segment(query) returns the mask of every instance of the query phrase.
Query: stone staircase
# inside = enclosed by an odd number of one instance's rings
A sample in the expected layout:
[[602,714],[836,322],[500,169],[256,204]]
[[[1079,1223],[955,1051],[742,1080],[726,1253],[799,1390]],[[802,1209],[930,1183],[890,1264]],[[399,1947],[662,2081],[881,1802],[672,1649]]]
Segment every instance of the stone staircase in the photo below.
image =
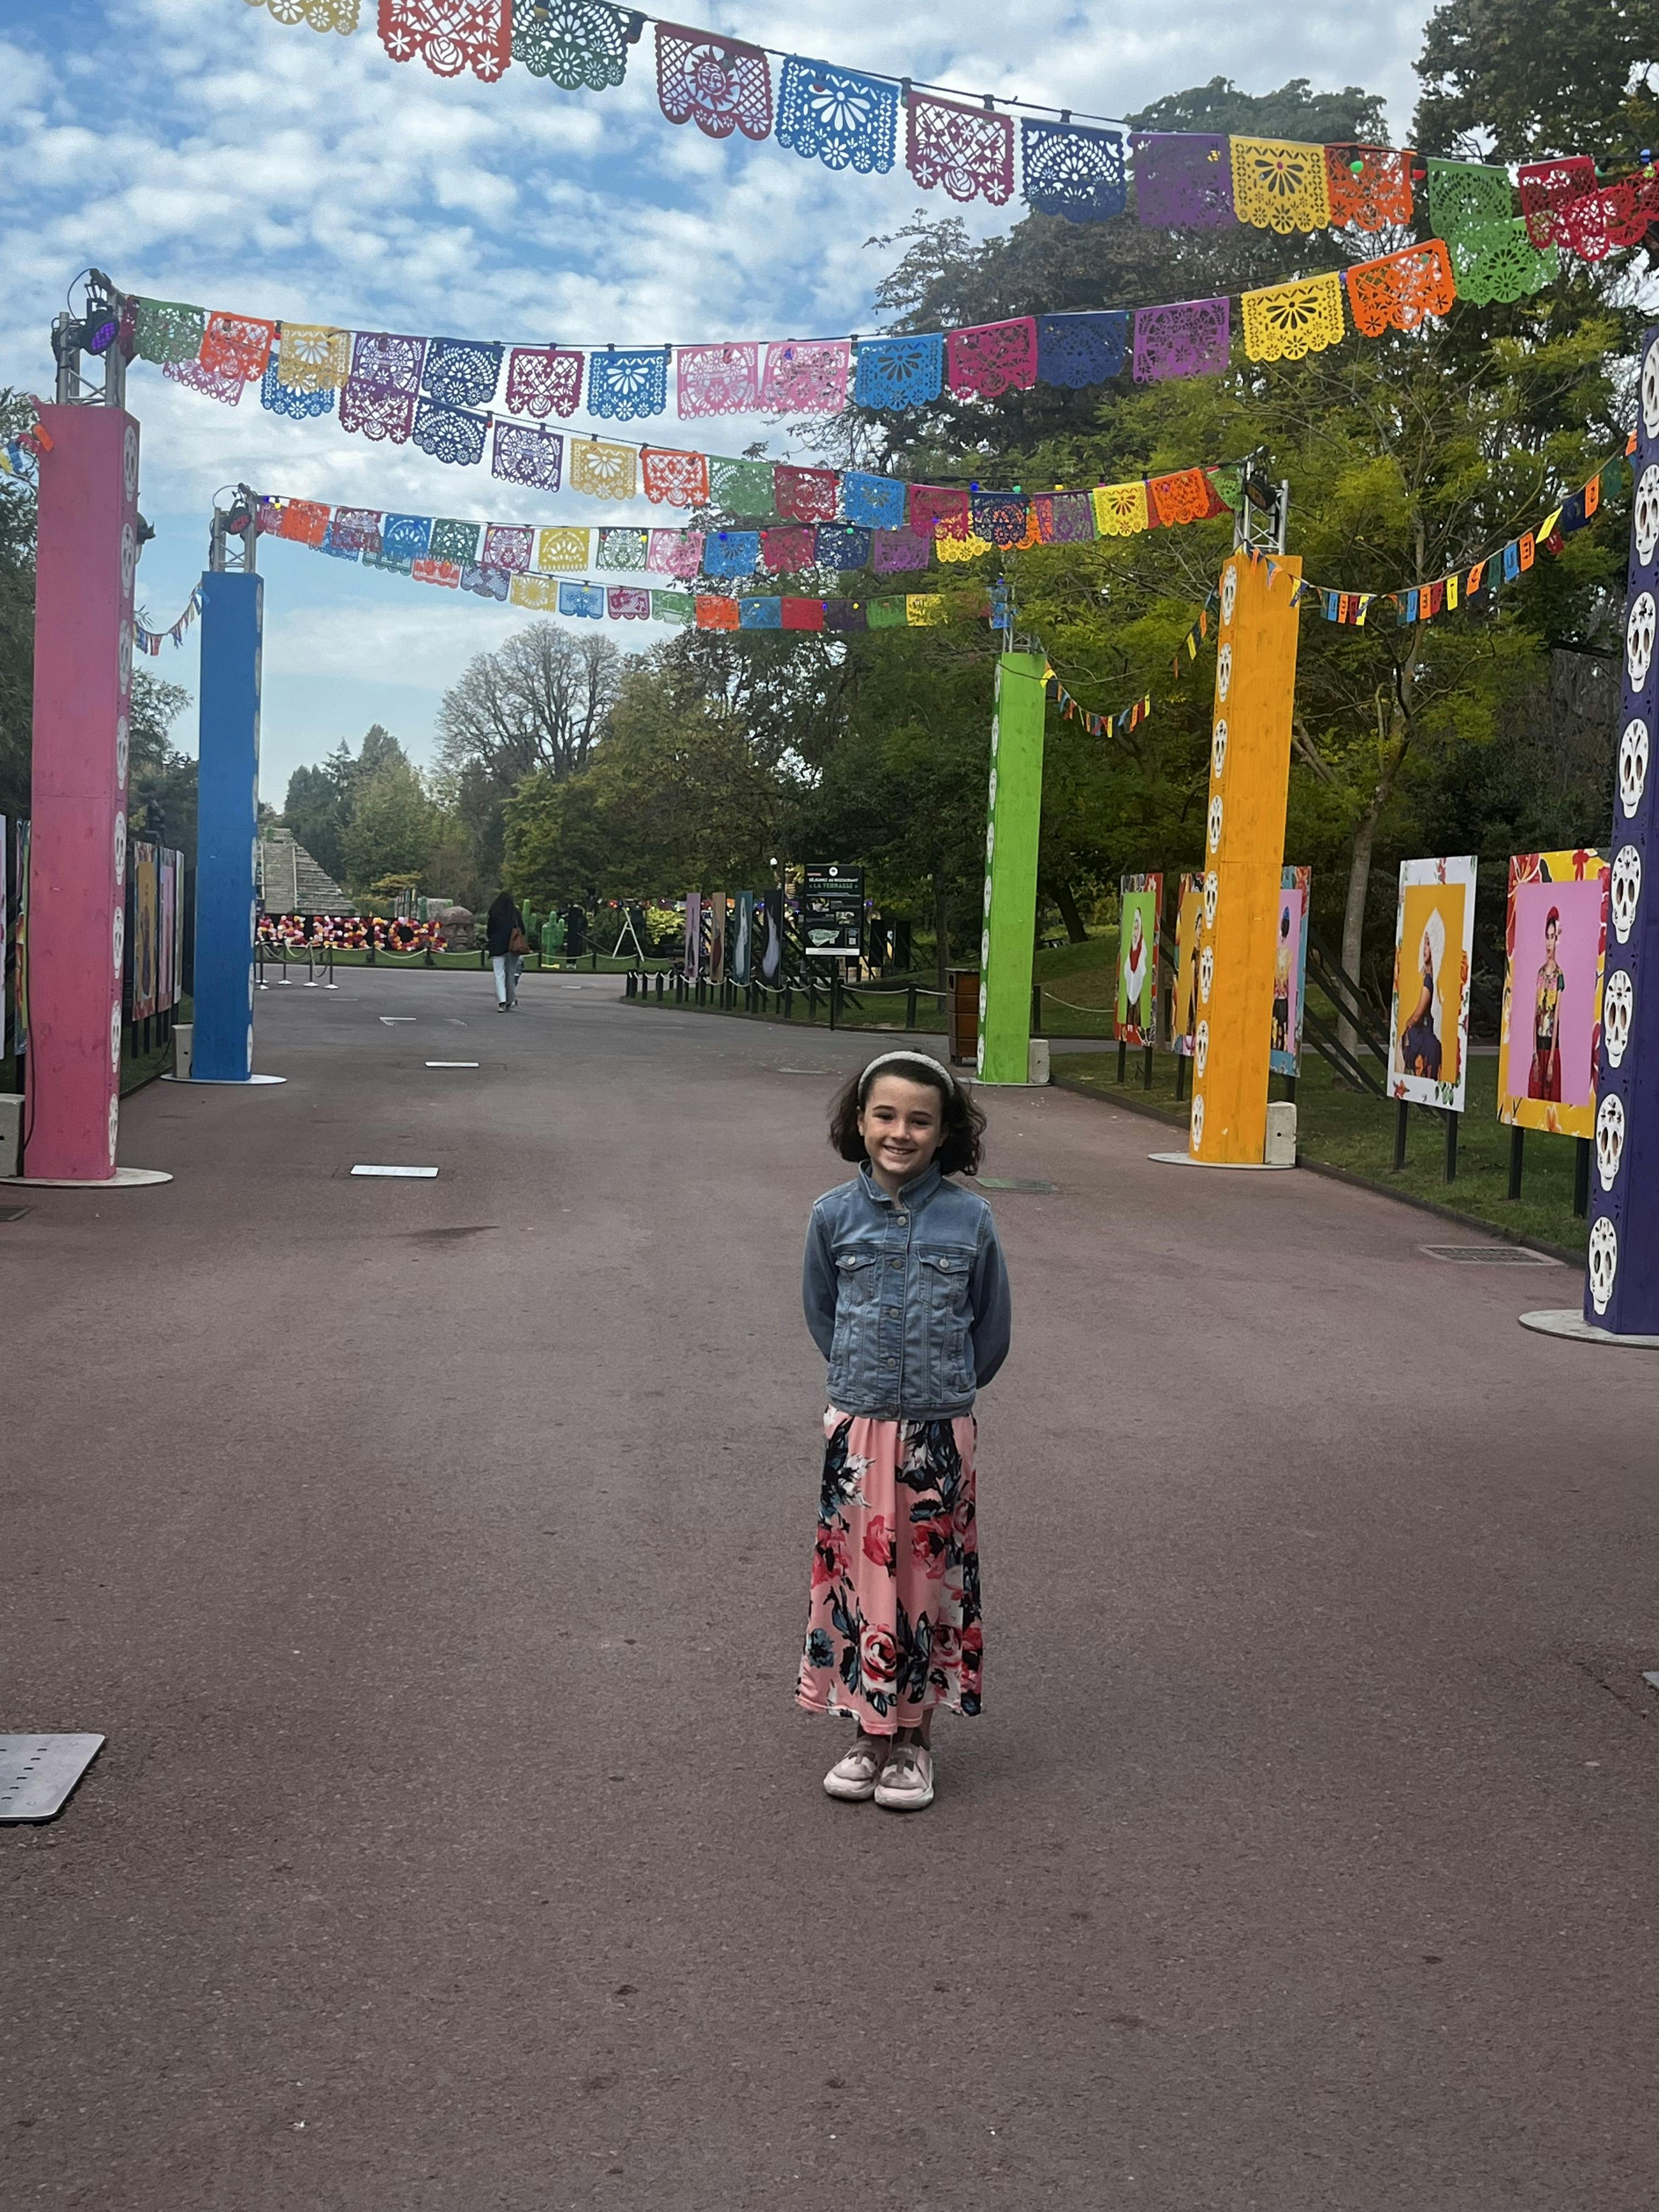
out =
[[353,915],[356,906],[286,829],[278,828],[262,835],[258,846],[258,893],[263,912],[269,914]]

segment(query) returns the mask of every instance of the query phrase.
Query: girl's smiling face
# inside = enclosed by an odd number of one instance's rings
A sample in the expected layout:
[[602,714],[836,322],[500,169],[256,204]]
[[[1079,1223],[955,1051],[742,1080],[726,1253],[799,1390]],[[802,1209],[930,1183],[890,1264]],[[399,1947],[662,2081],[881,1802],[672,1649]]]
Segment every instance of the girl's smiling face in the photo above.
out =
[[876,1179],[890,1194],[926,1170],[943,1138],[943,1102],[939,1091],[932,1084],[912,1080],[898,1074],[882,1073],[872,1079],[857,1123]]

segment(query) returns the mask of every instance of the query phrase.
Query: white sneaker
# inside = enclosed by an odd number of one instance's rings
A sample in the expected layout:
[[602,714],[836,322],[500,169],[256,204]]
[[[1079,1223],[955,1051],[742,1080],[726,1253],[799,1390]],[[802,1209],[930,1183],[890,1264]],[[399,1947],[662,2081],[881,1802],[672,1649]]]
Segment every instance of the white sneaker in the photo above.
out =
[[823,1785],[826,1793],[836,1799],[854,1802],[866,1801],[876,1794],[878,1776],[882,1769],[884,1753],[872,1739],[860,1735],[853,1747],[825,1776]]
[[922,1744],[908,1742],[897,1745],[884,1768],[873,1791],[874,1802],[884,1810],[903,1813],[926,1809],[934,1800],[933,1770],[930,1750]]

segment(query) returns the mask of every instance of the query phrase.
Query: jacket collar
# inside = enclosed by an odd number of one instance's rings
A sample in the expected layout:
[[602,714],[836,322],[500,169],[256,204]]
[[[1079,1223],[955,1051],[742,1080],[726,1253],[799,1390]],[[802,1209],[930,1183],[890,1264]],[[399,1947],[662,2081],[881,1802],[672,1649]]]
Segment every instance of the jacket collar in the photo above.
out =
[[[921,1175],[902,1187],[896,1198],[913,1210],[918,1209],[932,1197],[942,1181],[941,1173],[934,1159]],[[896,1201],[875,1179],[867,1159],[860,1164],[860,1175],[866,1196],[878,1205],[893,1208]]]

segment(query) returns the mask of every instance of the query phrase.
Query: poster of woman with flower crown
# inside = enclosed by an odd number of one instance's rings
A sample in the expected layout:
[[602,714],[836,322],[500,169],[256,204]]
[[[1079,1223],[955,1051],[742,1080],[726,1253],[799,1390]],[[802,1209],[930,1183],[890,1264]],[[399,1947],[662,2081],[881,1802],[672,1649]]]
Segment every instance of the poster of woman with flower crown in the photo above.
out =
[[1596,1058],[1601,1019],[1609,878],[1606,859],[1598,852],[1579,849],[1513,856],[1510,860],[1506,921],[1506,955],[1498,1081],[1498,1118],[1511,1126],[1586,1138],[1595,1134]]

